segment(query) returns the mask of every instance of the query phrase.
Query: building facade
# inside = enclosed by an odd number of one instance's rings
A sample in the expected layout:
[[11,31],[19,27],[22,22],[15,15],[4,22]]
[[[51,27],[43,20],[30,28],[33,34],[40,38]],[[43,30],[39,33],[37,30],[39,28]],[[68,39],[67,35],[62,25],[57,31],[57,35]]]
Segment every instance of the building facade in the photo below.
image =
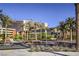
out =
[[16,33],[16,29],[9,28],[5,29],[7,28],[0,28],[0,34],[5,34],[6,33],[8,37],[15,37]]

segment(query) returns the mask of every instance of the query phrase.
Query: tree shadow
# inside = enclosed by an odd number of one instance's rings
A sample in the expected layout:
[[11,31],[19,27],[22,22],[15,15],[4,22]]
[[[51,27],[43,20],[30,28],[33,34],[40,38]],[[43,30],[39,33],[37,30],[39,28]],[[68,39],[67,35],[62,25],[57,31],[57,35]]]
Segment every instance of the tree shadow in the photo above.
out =
[[70,56],[65,54],[55,52],[51,52],[51,53],[63,56]]

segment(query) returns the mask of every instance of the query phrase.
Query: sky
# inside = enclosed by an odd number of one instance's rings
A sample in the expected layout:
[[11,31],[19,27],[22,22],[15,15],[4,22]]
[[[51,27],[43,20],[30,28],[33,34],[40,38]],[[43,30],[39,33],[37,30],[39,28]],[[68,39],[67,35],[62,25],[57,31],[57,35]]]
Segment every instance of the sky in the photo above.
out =
[[14,20],[24,20],[33,19],[31,20],[41,22],[48,23],[49,27],[54,27],[58,26],[59,22],[62,21],[66,20],[68,17],[75,17],[75,9],[74,4],[70,4],[66,3],[68,4],[64,3],[66,4],[58,3],[60,4],[50,3],[41,3],[43,4],[39,3],[34,4],[36,3],[24,3],[26,4],[22,3],[17,4],[19,3],[3,3],[1,4],[0,2],[0,9],[2,9],[4,14],[8,15],[9,16]]

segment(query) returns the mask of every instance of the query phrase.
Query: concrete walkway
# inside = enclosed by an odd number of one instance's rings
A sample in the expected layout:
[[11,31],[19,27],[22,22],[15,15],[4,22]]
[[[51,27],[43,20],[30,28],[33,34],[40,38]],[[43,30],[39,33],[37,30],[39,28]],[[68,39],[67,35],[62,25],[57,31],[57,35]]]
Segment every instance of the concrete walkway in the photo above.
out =
[[65,56],[69,55],[70,56],[79,56],[79,52],[28,52],[28,49],[17,49],[13,50],[0,50],[0,56]]

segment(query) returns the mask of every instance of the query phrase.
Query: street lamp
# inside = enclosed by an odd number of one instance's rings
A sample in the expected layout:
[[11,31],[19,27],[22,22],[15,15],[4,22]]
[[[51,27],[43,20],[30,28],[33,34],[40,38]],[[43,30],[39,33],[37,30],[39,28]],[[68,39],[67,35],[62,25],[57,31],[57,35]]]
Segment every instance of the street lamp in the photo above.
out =
[[46,38],[46,47],[47,45],[47,29],[46,29],[48,26],[48,24],[46,23],[44,23],[45,27],[45,32]]

